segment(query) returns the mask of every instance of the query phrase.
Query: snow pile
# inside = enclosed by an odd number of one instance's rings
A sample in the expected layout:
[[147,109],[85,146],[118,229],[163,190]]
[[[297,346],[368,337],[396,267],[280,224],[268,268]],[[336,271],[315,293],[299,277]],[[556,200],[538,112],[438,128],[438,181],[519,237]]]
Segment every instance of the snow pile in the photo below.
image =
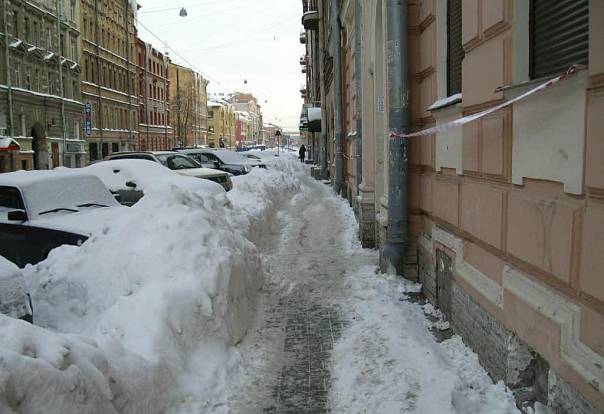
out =
[[172,182],[145,186],[145,197],[131,208],[121,210],[82,246],[63,246],[52,251],[47,260],[23,270],[33,301],[37,328],[8,318],[0,319],[0,412],[89,413],[162,413],[191,396],[209,401],[224,387],[229,372],[238,362],[238,355],[231,347],[243,338],[253,319],[257,293],[262,285],[262,269],[256,248],[246,237],[250,230],[273,214],[271,196],[288,197],[297,184],[291,173],[293,162],[282,160],[274,170],[256,171],[240,182],[230,203],[225,194],[208,192],[206,181],[182,177]]
[[341,294],[349,298],[346,302],[347,311],[355,317],[333,349],[333,385],[331,391],[332,408],[334,412],[358,413],[364,412],[383,413],[414,412],[419,413],[487,413],[500,414],[517,412],[513,395],[505,389],[504,383],[494,384],[480,365],[477,357],[457,336],[438,345],[427,329],[432,325],[425,317],[421,306],[401,300],[401,294],[407,290],[407,284],[413,291],[416,287],[394,276],[376,275],[373,267],[366,267],[348,275],[347,290]]
[[13,263],[0,256],[0,314],[7,315],[16,318],[20,318],[27,315],[31,315],[31,311],[21,270]]
[[[251,239],[255,240],[261,236],[262,231],[277,212],[273,207],[276,202],[300,191],[301,185],[297,178],[297,174],[304,167],[288,154],[271,161],[269,169],[253,168],[249,174],[233,177],[233,189],[227,195],[233,206],[233,213],[232,222]],[[272,215],[266,215],[266,211],[270,211]]]

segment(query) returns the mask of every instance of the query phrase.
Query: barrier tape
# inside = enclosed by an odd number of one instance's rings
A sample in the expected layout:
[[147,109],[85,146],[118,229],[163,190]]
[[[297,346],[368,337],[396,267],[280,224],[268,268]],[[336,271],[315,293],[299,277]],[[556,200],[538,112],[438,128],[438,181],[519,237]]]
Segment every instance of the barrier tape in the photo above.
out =
[[479,119],[511,105],[531,95],[553,86],[559,82],[564,80],[571,75],[575,74],[577,70],[576,66],[571,66],[568,70],[556,77],[540,85],[513,99],[479,113],[471,115],[440,125],[416,132],[405,134],[396,134],[392,131],[389,136],[390,139],[399,138],[406,138],[431,135],[435,133],[441,132],[455,128]]

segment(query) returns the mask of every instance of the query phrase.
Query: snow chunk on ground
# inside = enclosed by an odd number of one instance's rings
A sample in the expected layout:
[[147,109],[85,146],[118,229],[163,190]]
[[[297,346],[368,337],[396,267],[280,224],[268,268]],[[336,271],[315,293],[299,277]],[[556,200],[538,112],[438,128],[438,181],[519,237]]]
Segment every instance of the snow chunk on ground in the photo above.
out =
[[254,318],[257,293],[263,281],[260,257],[249,237],[274,214],[275,198],[288,198],[297,185],[291,169],[295,160],[276,161],[270,170],[256,170],[240,182],[230,195],[208,193],[190,180],[183,186],[181,180],[145,185],[145,197],[131,208],[124,208],[81,246],[63,246],[52,251],[47,260],[23,270],[34,305],[37,327],[7,318],[0,319],[0,411],[41,412],[47,414],[71,412],[88,413],[164,413],[192,398],[210,401],[224,388],[230,370],[235,369],[240,358],[232,346],[242,339]]
[[350,297],[346,302],[347,313],[354,315],[342,337],[336,344],[333,351],[333,385],[331,391],[332,408],[334,412],[358,413],[398,413],[403,412],[426,413],[517,413],[514,397],[502,383],[494,384],[480,365],[477,357],[457,336],[439,345],[426,328],[430,325],[423,313],[436,313],[428,305],[424,308],[401,299],[403,292],[416,290],[415,286],[397,277],[384,275],[376,275],[373,267],[367,267],[348,275],[348,289],[341,294]]

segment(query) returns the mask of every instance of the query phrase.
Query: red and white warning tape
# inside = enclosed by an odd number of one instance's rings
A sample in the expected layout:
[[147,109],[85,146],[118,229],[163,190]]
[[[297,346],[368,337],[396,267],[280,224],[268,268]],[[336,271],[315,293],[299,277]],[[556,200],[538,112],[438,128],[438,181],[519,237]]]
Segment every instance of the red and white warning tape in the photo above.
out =
[[517,97],[484,111],[455,120],[454,121],[423,130],[407,134],[396,134],[392,131],[389,135],[390,139],[399,138],[407,138],[421,136],[425,136],[459,127],[470,122],[477,120],[515,103],[529,96],[539,92],[556,84],[561,81],[565,80],[569,76],[576,73],[577,68],[572,65],[569,69],[560,75],[536,87]]

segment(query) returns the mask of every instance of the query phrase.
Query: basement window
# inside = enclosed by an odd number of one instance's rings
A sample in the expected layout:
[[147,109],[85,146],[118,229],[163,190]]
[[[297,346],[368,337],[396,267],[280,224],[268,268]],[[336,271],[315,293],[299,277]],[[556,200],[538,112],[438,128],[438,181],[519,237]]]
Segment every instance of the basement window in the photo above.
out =
[[535,79],[563,72],[574,64],[588,64],[589,46],[589,0],[531,0],[530,7],[530,79]]

